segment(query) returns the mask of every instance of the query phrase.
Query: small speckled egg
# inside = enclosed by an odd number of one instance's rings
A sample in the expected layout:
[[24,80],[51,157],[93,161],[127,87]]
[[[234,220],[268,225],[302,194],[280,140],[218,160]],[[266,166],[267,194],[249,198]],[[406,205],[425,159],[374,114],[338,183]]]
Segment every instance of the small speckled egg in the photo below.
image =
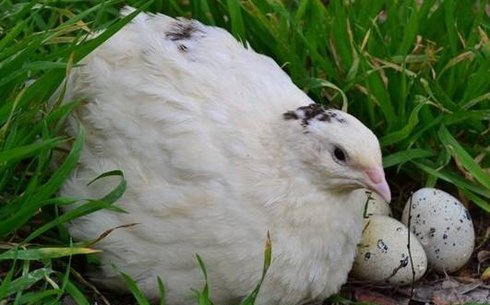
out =
[[[356,278],[372,282],[386,282],[396,285],[405,285],[417,280],[424,274],[427,268],[427,258],[423,248],[413,234],[409,232],[406,226],[400,222],[387,216],[381,215],[373,215],[364,220],[364,227],[361,241],[358,247],[357,255],[355,259],[351,273]],[[411,260],[413,263],[415,276],[412,278],[412,267]],[[410,237],[410,253],[409,255],[408,242]]]
[[[392,216],[391,208],[387,202],[378,194],[368,190],[364,189],[359,189],[352,192],[355,201],[362,202],[362,212],[365,217],[369,217],[371,215],[379,215]],[[370,198],[368,202],[369,195]]]
[[367,206],[365,211],[365,215],[367,216],[374,215],[379,215],[392,216],[392,214],[391,209],[389,205],[381,196],[376,193],[373,192],[369,194],[370,198],[368,202],[367,201]]
[[402,222],[410,228],[425,249],[428,258],[429,264],[433,269],[439,272],[454,272],[461,268],[469,259],[473,251],[474,247],[475,235],[472,221],[468,210],[455,198],[446,192],[432,188],[422,188],[413,194],[409,199],[404,209],[402,216]]

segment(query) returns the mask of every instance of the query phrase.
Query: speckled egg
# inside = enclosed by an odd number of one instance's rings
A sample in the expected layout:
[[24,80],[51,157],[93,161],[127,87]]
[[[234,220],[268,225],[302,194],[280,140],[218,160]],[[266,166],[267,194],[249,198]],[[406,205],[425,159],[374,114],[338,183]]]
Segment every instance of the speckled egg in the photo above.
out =
[[352,192],[352,197],[354,201],[362,203],[362,212],[365,217],[369,217],[371,215],[379,215],[392,216],[391,208],[387,202],[378,194],[366,189],[359,189]]
[[454,272],[461,268],[469,259],[473,251],[474,247],[475,235],[472,221],[469,212],[456,198],[445,192],[434,188],[422,188],[413,194],[409,199],[404,209],[402,216],[402,222],[410,228],[425,249],[428,258],[429,264],[433,269],[439,272]]
[[375,215],[379,215],[392,216],[391,207],[390,209],[389,203],[386,202],[381,196],[376,193],[373,192],[369,194],[369,199],[366,203],[365,209],[365,214],[366,216]]
[[[372,282],[386,282],[395,285],[405,285],[417,280],[424,274],[427,268],[427,258],[423,248],[413,234],[409,232],[406,226],[400,222],[387,216],[379,215],[373,215],[368,218],[366,218],[361,241],[358,246],[357,255],[355,259],[351,273],[356,278]],[[416,276],[412,277],[412,266],[411,262],[413,262],[413,270]],[[409,255],[408,242],[410,238],[410,253]]]

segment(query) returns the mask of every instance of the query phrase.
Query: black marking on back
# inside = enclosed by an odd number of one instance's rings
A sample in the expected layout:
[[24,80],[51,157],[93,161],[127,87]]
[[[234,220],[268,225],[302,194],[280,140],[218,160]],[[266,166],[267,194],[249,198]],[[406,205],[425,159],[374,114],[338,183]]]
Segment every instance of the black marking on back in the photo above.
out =
[[283,117],[286,120],[296,119],[295,120],[299,118],[295,112],[293,111],[289,111],[285,113],[284,112]]
[[181,52],[187,52],[188,49],[186,45],[182,44],[180,44],[179,43],[178,48]]
[[198,32],[203,33],[203,31],[197,27],[197,25],[194,21],[188,20],[179,20],[173,24],[170,30],[165,33],[166,37],[172,41],[176,41],[187,40],[193,39]]
[[316,120],[329,123],[333,121],[344,124],[347,120],[340,114],[331,109],[326,109],[320,104],[313,103],[307,106],[302,106],[293,111],[289,111],[283,114],[283,118],[286,120],[296,120],[301,119],[301,126],[305,127],[310,124],[310,120]]

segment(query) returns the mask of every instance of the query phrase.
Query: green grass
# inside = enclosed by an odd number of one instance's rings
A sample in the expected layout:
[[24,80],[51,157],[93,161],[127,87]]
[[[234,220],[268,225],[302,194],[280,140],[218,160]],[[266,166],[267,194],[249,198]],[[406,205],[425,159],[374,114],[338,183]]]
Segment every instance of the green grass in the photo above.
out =
[[[291,76],[296,83],[318,102],[346,109],[361,119],[380,137],[389,178],[394,185],[443,186],[464,196],[473,206],[473,213],[490,213],[490,138],[489,131],[490,109],[490,19],[485,10],[488,1],[447,0],[443,1],[399,1],[391,0],[351,1],[331,1],[326,5],[320,0],[285,1],[233,0],[159,0],[148,4],[147,10],[197,18],[205,23],[226,28],[242,41],[248,41],[253,48],[274,58]],[[71,263],[71,256],[95,252],[88,243],[78,244],[71,240],[62,223],[103,208],[110,208],[125,189],[124,178],[120,172],[109,173],[121,177],[121,184],[104,198],[86,198],[85,204],[62,216],[61,207],[77,200],[57,197],[56,192],[76,164],[84,139],[83,132],[75,140],[60,136],[64,120],[78,101],[62,105],[55,100],[48,103],[49,98],[62,83],[65,75],[77,62],[132,18],[117,19],[123,1],[107,1],[101,4],[96,1],[0,1],[0,145],[0,280],[0,304],[58,304],[64,295],[69,295],[78,304],[90,304],[90,287],[85,285]],[[123,276],[141,305],[146,302],[131,279]],[[93,40],[85,40],[85,34],[104,28],[108,31]],[[56,154],[61,156],[61,166],[54,170],[50,165]],[[210,302],[204,290],[199,293],[198,304]],[[124,1],[142,9],[144,2]],[[72,145],[69,151],[62,149],[68,142]],[[253,304],[252,293],[246,304]]]

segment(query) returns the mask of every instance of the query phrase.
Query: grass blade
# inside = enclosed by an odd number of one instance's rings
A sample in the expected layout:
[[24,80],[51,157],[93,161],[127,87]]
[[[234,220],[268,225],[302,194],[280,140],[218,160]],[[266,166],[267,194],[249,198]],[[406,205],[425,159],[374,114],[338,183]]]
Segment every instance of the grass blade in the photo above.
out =
[[41,248],[23,249],[13,248],[1,254],[0,255],[0,260],[11,260],[15,259],[26,260],[39,260],[55,258],[64,257],[79,254],[90,254],[99,252],[101,251],[88,248],[79,248],[75,247],[71,248],[60,247],[56,248]]
[[450,153],[456,160],[460,162],[463,167],[479,182],[486,188],[490,190],[490,176],[482,170],[482,168],[476,162],[458,142],[449,132],[443,125],[438,132],[441,141],[446,147]]

